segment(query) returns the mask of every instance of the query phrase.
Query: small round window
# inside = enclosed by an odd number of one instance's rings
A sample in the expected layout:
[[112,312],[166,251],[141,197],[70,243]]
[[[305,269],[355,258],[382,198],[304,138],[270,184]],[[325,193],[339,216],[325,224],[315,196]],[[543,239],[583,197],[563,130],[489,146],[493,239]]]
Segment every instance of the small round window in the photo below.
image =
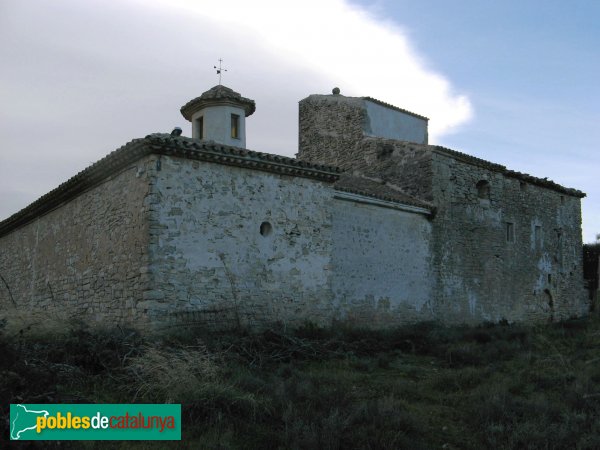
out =
[[260,234],[265,237],[270,235],[272,232],[272,225],[268,222],[264,221],[266,222],[262,222],[260,226]]

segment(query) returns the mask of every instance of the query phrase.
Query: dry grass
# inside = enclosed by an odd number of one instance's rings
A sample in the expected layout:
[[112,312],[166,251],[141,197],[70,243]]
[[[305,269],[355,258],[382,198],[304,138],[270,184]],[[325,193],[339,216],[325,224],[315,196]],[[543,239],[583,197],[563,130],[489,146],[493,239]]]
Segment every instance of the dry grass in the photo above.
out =
[[167,403],[174,403],[189,400],[205,400],[209,394],[219,386],[219,368],[217,356],[211,353],[204,347],[172,349],[163,349],[146,346],[142,351],[141,355],[131,359],[127,367],[127,372],[135,377],[137,388],[132,400],[136,401],[141,398],[158,398]]
[[96,402],[109,403],[170,402],[183,404],[183,441],[179,443],[84,443],[61,443],[60,448],[238,448],[334,449],[351,448],[405,448],[600,449],[600,319],[592,318],[532,327],[505,324],[474,327],[448,327],[427,323],[385,331],[346,329],[325,329],[308,325],[291,334],[272,330],[259,334],[201,336],[193,332],[152,342],[126,330],[92,330],[74,326],[59,338],[48,340],[3,334],[0,325],[0,416],[6,417],[9,402],[39,403]]

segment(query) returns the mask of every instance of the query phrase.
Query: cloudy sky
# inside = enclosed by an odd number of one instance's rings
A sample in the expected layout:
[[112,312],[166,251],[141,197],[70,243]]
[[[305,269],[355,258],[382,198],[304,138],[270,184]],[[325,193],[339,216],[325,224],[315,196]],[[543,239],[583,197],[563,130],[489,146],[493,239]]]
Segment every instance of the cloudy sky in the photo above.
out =
[[222,82],[257,102],[257,111],[247,122],[247,146],[252,149],[292,156],[297,150],[297,101],[313,93],[329,93],[335,85],[346,95],[375,97],[430,118],[430,142],[449,147],[587,192],[584,202],[584,241],[591,242],[600,231],[600,87],[600,26],[600,2],[593,0],[506,0],[500,1],[448,0],[304,0],[300,2],[229,0],[225,2],[184,0],[0,0],[0,221],[20,209],[129,140],[181,126],[189,136],[190,126],[179,113],[179,107],[219,82],[212,67],[222,57],[227,71]]

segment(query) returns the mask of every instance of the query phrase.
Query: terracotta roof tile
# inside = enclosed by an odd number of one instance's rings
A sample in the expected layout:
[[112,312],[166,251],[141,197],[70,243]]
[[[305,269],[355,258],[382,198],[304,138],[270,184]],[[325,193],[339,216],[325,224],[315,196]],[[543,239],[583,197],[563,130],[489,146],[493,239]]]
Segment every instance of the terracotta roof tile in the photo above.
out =
[[338,190],[363,195],[397,203],[424,208],[433,211],[433,205],[420,199],[409,195],[403,192],[399,189],[368,178],[356,176],[348,174],[342,174],[339,180],[334,183],[334,188]]
[[581,198],[586,197],[585,193],[579,190],[565,187],[546,178],[539,178],[528,174],[515,171],[508,169],[504,166],[451,149],[439,146],[429,146],[435,152],[456,158],[463,161],[501,173],[509,177],[518,179],[529,183],[547,188],[570,195]]
[[29,222],[99,183],[119,170],[147,155],[160,154],[235,166],[293,176],[317,179],[322,181],[333,182],[339,178],[341,170],[335,167],[309,163],[292,158],[221,145],[208,141],[200,141],[185,137],[175,137],[168,134],[152,134],[140,139],[134,139],[80,172],[18,212],[0,222],[0,236],[4,235],[16,228]]
[[254,113],[256,108],[254,100],[243,97],[238,93],[227,87],[222,85],[217,85],[205,92],[200,96],[193,99],[186,103],[180,110],[182,115],[189,121],[194,113],[205,106],[222,103],[229,104],[234,104],[241,107],[245,110],[246,117]]
[[405,113],[424,120],[427,121],[430,119],[426,117],[407,110],[377,99],[367,96],[365,97],[361,97],[362,99],[371,101],[372,102],[391,109]]

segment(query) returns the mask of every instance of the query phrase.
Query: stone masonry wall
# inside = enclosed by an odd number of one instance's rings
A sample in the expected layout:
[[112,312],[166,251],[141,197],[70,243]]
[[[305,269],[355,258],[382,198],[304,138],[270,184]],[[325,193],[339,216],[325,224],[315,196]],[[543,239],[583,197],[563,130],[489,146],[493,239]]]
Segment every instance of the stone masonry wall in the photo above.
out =
[[[438,209],[433,224],[433,252],[437,284],[435,292],[436,316],[448,321],[465,322],[497,321],[501,319],[535,321],[556,320],[584,314],[587,310],[582,279],[580,199],[489,170],[436,152],[434,156],[434,201]],[[482,181],[490,184],[479,191],[476,185]]]
[[163,325],[197,324],[209,327],[225,328],[243,325],[259,327],[267,323],[299,324],[306,319],[318,323],[328,323],[332,317],[331,284],[331,186],[319,181],[171,157],[162,157],[160,171],[156,171],[151,195],[154,203],[150,227],[150,268],[155,290],[147,293],[142,305],[146,315]]
[[334,165],[350,172],[358,172],[366,176],[377,178],[398,187],[408,194],[427,200],[432,200],[432,182],[431,153],[426,145],[376,137],[365,136],[365,124],[368,120],[364,99],[332,95],[312,95],[300,102],[299,111],[299,149],[298,158],[310,162]]
[[583,249],[583,264],[584,278],[586,281],[586,287],[591,305],[591,310],[597,311],[598,307],[597,301],[600,287],[600,243],[593,244],[584,244]]
[[[380,181],[415,197],[432,203],[436,211],[432,220],[431,248],[433,273],[436,282],[432,300],[436,317],[446,321],[478,323],[485,320],[555,320],[587,313],[582,281],[580,198],[529,182],[524,178],[503,173],[503,167],[472,160],[466,155],[431,146],[374,137],[365,137],[360,132],[359,105],[333,96],[311,96],[300,102],[300,158],[332,164]],[[480,180],[489,182],[489,198],[480,199],[477,184]]]
[[148,192],[147,173],[148,158],[131,166],[48,213],[0,238],[0,313],[13,318],[23,318],[29,322],[37,320],[55,320],[59,322],[71,317],[92,322],[103,321],[114,324],[133,321],[137,316],[135,306],[149,282],[144,270],[148,237],[147,207],[145,199]]
[[433,180],[432,153],[427,146],[407,142],[377,138],[363,138],[359,144],[362,151],[362,158],[353,163],[353,169],[365,175],[380,179],[384,183],[395,186],[405,193],[426,201],[433,201],[433,195],[432,186]]
[[333,205],[333,255],[332,259],[333,273],[332,287],[337,319],[360,326],[387,327],[405,323],[433,319],[431,302],[433,283],[430,267],[430,246],[431,223],[424,215],[345,200],[337,199]]
[[367,118],[367,113],[364,107],[364,100],[359,98],[352,98],[336,95],[312,95],[299,102],[299,146],[298,159],[321,164],[334,165],[346,170],[352,168],[353,162],[361,159],[362,153],[360,142],[363,136],[363,131]]

